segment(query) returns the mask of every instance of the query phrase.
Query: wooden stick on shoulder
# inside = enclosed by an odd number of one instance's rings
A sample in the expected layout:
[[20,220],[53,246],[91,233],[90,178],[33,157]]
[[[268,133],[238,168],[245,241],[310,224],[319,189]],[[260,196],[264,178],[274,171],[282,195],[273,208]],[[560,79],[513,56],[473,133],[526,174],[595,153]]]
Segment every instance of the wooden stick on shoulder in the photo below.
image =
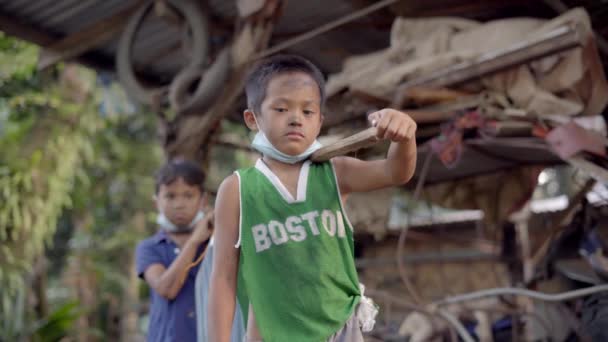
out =
[[353,135],[340,140],[322,148],[313,153],[310,159],[315,162],[319,162],[326,161],[336,156],[343,155],[372,145],[379,141],[377,137],[377,127],[371,127]]

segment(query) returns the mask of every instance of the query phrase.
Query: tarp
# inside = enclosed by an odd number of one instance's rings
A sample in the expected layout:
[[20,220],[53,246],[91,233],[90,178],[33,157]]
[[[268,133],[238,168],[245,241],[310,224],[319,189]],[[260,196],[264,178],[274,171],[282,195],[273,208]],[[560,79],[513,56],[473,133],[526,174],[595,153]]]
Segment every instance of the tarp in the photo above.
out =
[[366,55],[356,56],[346,59],[342,72],[330,76],[326,88],[329,97],[347,89],[360,92],[389,100],[393,99],[395,90],[404,82],[454,64],[472,59],[487,53],[494,52],[542,35],[563,25],[578,26],[582,34],[584,47],[571,50],[489,76],[468,85],[468,89],[492,91],[504,94],[511,100],[514,108],[522,109],[528,113],[570,115],[599,115],[608,102],[608,88],[593,36],[588,14],[582,9],[574,9],[552,20],[525,18],[504,19],[484,23],[458,18],[430,18],[420,19],[398,18],[393,23],[391,34],[391,44],[389,48]]

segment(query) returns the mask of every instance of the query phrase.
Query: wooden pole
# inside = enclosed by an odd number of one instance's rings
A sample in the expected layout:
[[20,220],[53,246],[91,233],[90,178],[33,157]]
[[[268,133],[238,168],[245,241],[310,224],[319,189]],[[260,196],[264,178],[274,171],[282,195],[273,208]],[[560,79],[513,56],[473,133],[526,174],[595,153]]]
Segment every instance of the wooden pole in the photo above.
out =
[[326,161],[336,156],[343,155],[372,145],[379,141],[377,137],[377,127],[370,127],[370,128],[340,140],[334,143],[317,150],[311,157],[311,161],[318,162]]

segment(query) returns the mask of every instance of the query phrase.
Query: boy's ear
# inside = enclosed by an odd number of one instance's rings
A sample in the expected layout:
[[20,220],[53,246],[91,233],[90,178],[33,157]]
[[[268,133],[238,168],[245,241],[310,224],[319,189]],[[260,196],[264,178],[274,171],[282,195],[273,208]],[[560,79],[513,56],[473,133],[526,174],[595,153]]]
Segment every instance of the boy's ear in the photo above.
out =
[[257,123],[254,112],[250,109],[246,109],[243,114],[244,120],[248,128],[252,130],[252,131],[256,131],[259,129]]
[[156,194],[155,193],[152,197],[152,200],[154,204],[157,209],[158,210],[160,211],[159,205],[158,198]]
[[201,205],[200,209],[202,210],[208,207],[209,203],[209,196],[207,192],[203,192],[201,196]]

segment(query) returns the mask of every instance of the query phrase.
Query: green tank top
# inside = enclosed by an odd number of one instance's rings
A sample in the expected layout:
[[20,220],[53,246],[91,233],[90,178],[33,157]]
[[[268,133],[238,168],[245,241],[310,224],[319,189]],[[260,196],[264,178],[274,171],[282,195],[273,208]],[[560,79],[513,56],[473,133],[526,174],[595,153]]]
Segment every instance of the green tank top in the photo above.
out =
[[240,234],[239,238],[240,254],[239,277],[253,308],[259,330],[265,342],[325,341],[342,327],[352,314],[360,298],[359,283],[354,261],[354,247],[352,227],[345,214],[340,197],[335,174],[331,162],[317,163],[305,162],[301,168],[296,199],[291,196],[275,174],[259,159],[255,167],[238,171],[240,199]]

